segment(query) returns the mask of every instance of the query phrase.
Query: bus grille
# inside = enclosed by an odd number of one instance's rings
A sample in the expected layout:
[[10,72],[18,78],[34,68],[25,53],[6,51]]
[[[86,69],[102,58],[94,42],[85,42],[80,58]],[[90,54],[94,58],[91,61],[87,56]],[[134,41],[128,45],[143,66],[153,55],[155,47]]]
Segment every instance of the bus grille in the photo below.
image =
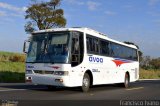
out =
[[54,74],[54,71],[50,71],[38,70],[34,70],[34,73],[37,74]]

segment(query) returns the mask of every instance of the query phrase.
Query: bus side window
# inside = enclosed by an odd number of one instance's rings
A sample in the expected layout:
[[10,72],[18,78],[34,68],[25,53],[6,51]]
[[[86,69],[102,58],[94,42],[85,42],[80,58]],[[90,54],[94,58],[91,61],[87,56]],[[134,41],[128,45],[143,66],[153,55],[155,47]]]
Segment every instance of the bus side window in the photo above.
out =
[[91,35],[88,35],[87,33],[87,39],[86,37],[87,41],[86,40],[87,44],[87,53],[96,54],[100,53],[99,52],[99,42],[98,38],[96,38]]
[[88,37],[87,38],[87,51],[88,53],[93,51],[93,45],[92,40],[93,42],[92,38]]
[[101,40],[100,41],[100,53],[101,55],[105,55],[108,56],[109,54],[109,42]]
[[110,49],[109,47],[110,51],[110,55],[112,58],[115,54],[114,51],[114,47],[113,43],[110,43]]
[[99,44],[98,39],[94,38],[93,40],[94,52],[97,53],[99,52]]

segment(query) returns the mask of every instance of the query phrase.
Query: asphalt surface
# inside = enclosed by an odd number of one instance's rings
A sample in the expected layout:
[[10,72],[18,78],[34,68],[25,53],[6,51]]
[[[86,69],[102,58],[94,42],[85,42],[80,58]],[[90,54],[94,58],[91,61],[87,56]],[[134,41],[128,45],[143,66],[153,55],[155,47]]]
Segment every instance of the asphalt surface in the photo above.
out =
[[92,87],[88,93],[85,93],[81,92],[80,88],[63,88],[57,87],[56,89],[52,90],[48,90],[46,86],[38,85],[33,85],[22,83],[1,83],[0,86],[0,98],[1,102],[8,101],[6,100],[19,101],[27,101],[53,100],[106,100],[110,101],[119,100],[160,100],[160,80],[140,80],[138,81],[130,84],[132,85],[128,88],[125,88],[121,87],[117,84],[106,85],[96,86]]

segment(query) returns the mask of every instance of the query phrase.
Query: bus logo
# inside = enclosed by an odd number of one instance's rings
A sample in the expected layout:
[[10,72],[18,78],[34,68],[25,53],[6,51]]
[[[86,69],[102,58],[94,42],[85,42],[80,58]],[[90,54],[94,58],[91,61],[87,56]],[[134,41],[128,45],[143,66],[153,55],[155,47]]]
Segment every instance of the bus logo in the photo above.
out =
[[27,68],[34,68],[34,66],[27,66]]
[[61,67],[57,66],[48,66],[51,68],[55,69],[59,69]]
[[99,63],[103,63],[103,58],[95,57],[89,57],[89,62]]

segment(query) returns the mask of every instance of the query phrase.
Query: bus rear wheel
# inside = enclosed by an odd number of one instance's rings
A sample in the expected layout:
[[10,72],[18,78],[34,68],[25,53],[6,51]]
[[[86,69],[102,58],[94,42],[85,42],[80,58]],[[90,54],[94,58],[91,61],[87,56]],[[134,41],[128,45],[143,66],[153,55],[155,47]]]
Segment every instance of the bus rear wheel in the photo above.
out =
[[82,91],[84,92],[88,92],[90,87],[90,77],[88,73],[85,73],[82,81]]
[[130,83],[129,76],[126,72],[125,76],[124,85],[125,88],[128,88]]

